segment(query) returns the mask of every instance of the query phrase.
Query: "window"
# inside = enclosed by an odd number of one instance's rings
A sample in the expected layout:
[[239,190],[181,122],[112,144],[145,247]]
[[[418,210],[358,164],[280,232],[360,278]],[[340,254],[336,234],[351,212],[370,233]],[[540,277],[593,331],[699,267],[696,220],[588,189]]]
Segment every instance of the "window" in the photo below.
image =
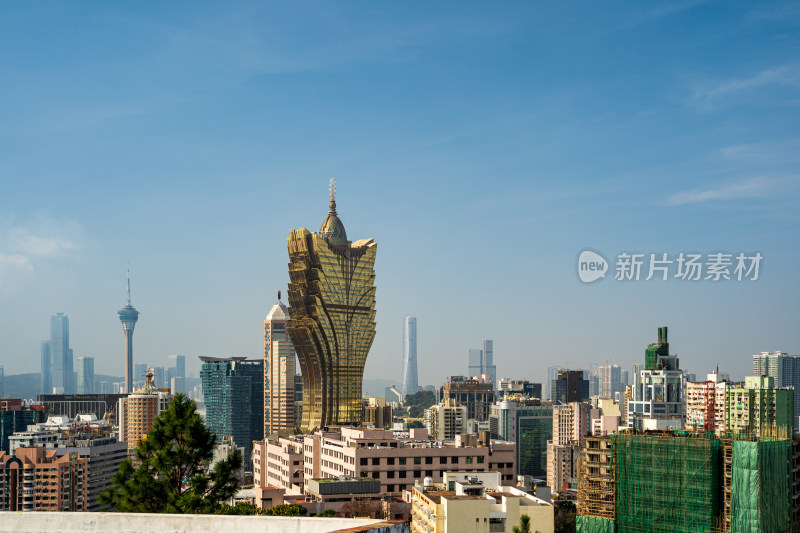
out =
[[431,470],[426,470],[425,473],[426,476],[431,477],[433,476],[433,471]]
[[485,459],[483,456],[478,456],[477,459],[478,464],[483,464]]
[[372,464],[373,466],[377,466],[380,465],[380,459],[378,458],[373,458],[372,460]]
[[458,464],[458,458],[457,456],[453,456],[452,458],[451,456],[451,464]]
[[421,458],[419,457],[415,457],[414,460],[414,465],[420,465],[421,463]]
[[414,473],[414,477],[417,478],[421,477],[421,470],[415,470]]
[[387,459],[387,465],[394,465],[395,463],[395,458],[391,457],[390,457],[388,458]]
[[401,465],[406,465],[406,458],[404,457],[402,457],[398,459],[398,464]]
[[440,457],[440,464],[446,464],[447,462],[447,458],[443,456],[444,457]]
[[390,479],[393,479],[395,476],[395,472],[393,471],[387,471],[386,473],[386,477]]
[[433,464],[433,458],[431,457],[426,457],[425,460],[425,464],[429,465],[432,464]]
[[368,459],[366,458],[362,458],[360,459],[360,463],[362,466],[366,466],[368,463]]
[[399,471],[398,476],[400,478],[406,478],[407,471]]
[[471,456],[466,456],[465,459],[466,464],[472,464],[473,462],[473,457]]
[[395,490],[395,485],[387,485],[387,492],[394,492]]

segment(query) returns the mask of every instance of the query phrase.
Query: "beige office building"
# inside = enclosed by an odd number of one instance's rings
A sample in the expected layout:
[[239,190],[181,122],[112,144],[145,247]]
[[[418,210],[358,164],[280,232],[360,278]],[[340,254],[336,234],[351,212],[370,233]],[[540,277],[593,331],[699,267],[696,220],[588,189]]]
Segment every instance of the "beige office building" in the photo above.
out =
[[468,532],[491,533],[496,532],[512,533],[514,526],[519,525],[521,515],[528,515],[530,519],[530,530],[542,533],[554,533],[554,508],[552,504],[522,491],[515,487],[503,484],[498,473],[469,474],[446,472],[443,483],[433,483],[430,479],[415,484],[409,495],[412,504],[411,533],[456,533]]
[[295,399],[295,352],[286,330],[289,319],[288,308],[279,300],[270,310],[264,322],[264,435],[265,439],[277,431],[284,429],[292,429],[297,425]]
[[253,458],[254,485],[261,487],[273,487],[283,489],[289,494],[302,494],[304,490],[304,467],[303,444],[302,439],[286,438],[254,442]]

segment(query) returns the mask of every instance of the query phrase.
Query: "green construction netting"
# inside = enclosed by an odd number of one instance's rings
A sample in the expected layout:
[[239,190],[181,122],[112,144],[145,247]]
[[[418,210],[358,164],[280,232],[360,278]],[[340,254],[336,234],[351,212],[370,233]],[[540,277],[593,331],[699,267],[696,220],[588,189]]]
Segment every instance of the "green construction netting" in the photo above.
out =
[[661,532],[711,532],[721,521],[721,444],[718,439],[648,435],[616,434],[611,436],[612,448],[616,471],[616,524],[618,533]]
[[791,488],[789,484],[789,470],[791,458],[791,440],[760,441],[759,442],[733,441],[733,455],[731,497],[731,533],[783,532],[789,531],[792,517],[791,500]]
[[613,520],[604,518],[588,516],[576,516],[576,533],[615,533],[615,524]]

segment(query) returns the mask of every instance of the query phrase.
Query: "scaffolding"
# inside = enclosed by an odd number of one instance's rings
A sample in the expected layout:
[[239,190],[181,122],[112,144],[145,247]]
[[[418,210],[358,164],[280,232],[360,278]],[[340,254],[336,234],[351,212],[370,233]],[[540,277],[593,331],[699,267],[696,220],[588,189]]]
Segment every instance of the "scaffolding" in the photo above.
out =
[[616,474],[615,505],[617,532],[711,532],[719,530],[722,516],[720,472],[721,460],[721,440],[712,437],[684,432],[657,434],[611,434],[612,458]]
[[733,441],[733,454],[730,520],[730,533],[755,533],[764,531],[777,532],[789,532],[792,520],[792,495],[789,466],[792,459],[792,446],[790,440],[764,440],[760,441]]
[[[577,503],[577,515],[585,517],[593,517],[613,520],[615,516],[615,480],[611,450],[610,437],[586,437],[581,453],[579,467]],[[595,531],[595,529],[588,529],[584,531]]]

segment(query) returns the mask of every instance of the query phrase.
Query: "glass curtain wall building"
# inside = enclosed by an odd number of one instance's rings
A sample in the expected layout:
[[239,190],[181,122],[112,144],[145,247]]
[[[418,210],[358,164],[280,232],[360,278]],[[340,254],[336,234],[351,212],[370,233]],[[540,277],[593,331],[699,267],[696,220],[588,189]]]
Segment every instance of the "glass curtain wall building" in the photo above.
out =
[[402,392],[404,399],[407,395],[416,393],[419,389],[418,382],[417,355],[417,317],[409,316],[404,317],[403,346],[403,366],[402,373],[403,379]]
[[253,440],[263,440],[263,403],[264,383],[263,360],[248,360],[243,357],[217,358],[208,357],[200,357],[202,364],[200,373],[206,410],[206,425],[217,437],[217,442],[221,442],[226,436],[232,436],[236,446],[245,448],[244,465],[248,468]]
[[290,318],[287,329],[299,359],[303,381],[303,408],[301,429],[308,433],[317,428],[338,425],[359,425],[362,420],[362,389],[364,366],[375,335],[375,262],[377,245],[372,238],[349,242],[343,224],[336,213],[335,184],[332,180],[328,215],[317,234],[304,228],[291,230],[287,242],[290,261],[288,294]]

